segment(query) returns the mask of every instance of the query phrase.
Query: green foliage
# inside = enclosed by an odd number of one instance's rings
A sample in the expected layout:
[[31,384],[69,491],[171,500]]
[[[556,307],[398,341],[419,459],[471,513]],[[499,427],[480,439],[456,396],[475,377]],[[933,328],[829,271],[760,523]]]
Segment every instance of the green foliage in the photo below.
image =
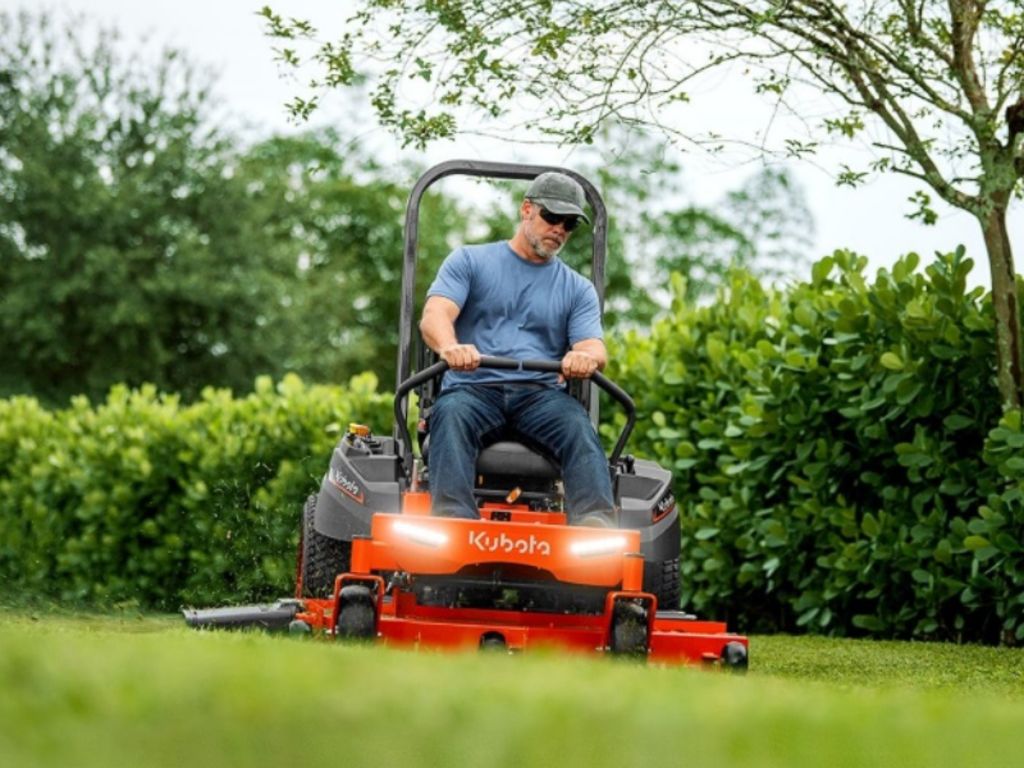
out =
[[[716,153],[744,145],[756,153],[804,160],[818,154],[822,137],[855,142],[868,132],[874,156],[866,171],[838,162],[837,183],[857,188],[874,171],[898,173],[921,181],[949,205],[971,213],[983,232],[992,278],[999,394],[1005,407],[1021,407],[1024,397],[1022,333],[1015,300],[1014,271],[1007,217],[1012,201],[1024,194],[1024,38],[1020,1],[982,2],[975,0],[910,3],[714,0],[536,4],[533,0],[468,0],[462,2],[362,0],[353,4],[342,39],[326,43],[306,33],[309,65],[323,74],[314,79],[313,91],[350,86],[365,76],[373,82],[378,121],[417,146],[455,134],[470,115],[479,121],[472,130],[500,131],[510,109],[527,117],[503,129],[516,139],[543,140],[589,146],[608,123],[653,126],[675,141]],[[733,103],[728,111],[739,116],[719,134],[699,96],[718,95],[739,78],[747,78],[752,91],[768,101],[768,116],[758,130]],[[313,30],[310,22],[284,21],[267,11],[269,35],[284,38]],[[927,224],[934,217],[926,198],[914,196],[911,216]],[[408,108],[427,88],[435,96],[428,113]],[[807,103],[834,106],[808,120]],[[411,76],[429,81],[416,88],[404,87]]]
[[[1024,430],[1020,412],[997,410],[991,366],[991,305],[965,283],[971,264],[960,249],[918,273],[916,256],[909,255],[868,284],[863,275],[865,260],[842,250],[814,265],[811,281],[780,292],[766,290],[746,273],[736,273],[713,305],[695,306],[680,298],[646,338],[632,331],[612,343],[613,377],[635,396],[642,417],[632,447],[674,471],[683,520],[683,580],[687,607],[744,628],[1018,643],[1024,634],[1021,570],[1024,530]],[[144,388],[116,387],[98,407],[79,397],[65,410],[49,411],[29,397],[0,401],[0,580],[9,591],[95,601],[133,600],[157,606],[250,599],[288,592],[300,502],[317,483],[342,422],[367,419],[378,431],[389,422],[389,402],[370,377],[353,380],[348,391],[304,385],[288,376],[275,389],[266,378],[244,399],[210,388],[191,406]],[[686,289],[679,277],[673,286],[681,298]],[[602,429],[617,432],[616,415]]]
[[975,564],[971,579],[961,596],[966,605],[992,612],[1002,620],[1002,633],[1020,644],[1024,639],[1024,592],[1021,588],[1021,560],[1024,555],[1024,433],[1021,410],[1013,410],[1006,413],[997,427],[989,433],[984,452],[985,461],[997,470],[1002,483],[988,496],[986,504],[979,507],[977,515],[960,526],[956,533],[963,536],[963,545],[973,552]]
[[[885,163],[875,169],[909,174],[929,184],[945,201],[979,215],[1000,196],[1021,188],[1024,164],[1016,137],[1022,130],[1024,63],[1019,3],[953,2],[879,6],[868,1],[824,6],[814,2],[743,2],[739,0],[653,1],[642,3],[535,3],[530,0],[467,0],[462,3],[361,1],[352,4],[341,40],[324,40],[310,20],[284,19],[267,7],[262,11],[268,36],[289,41],[288,66],[313,69],[312,96],[297,103],[308,108],[328,89],[372,82],[378,121],[417,147],[453,135],[470,115],[492,125],[512,108],[534,116],[529,127],[541,136],[582,145],[591,144],[604,125],[617,122],[651,125],[670,136],[718,152],[730,141],[755,143],[757,149],[797,157],[815,155],[821,145],[816,135],[853,142],[869,129],[882,132],[873,145]],[[770,100],[771,115],[763,132],[749,131],[742,119],[724,137],[710,131],[697,110],[670,110],[671,106],[721,90],[723,73],[749,79],[752,92]],[[806,98],[830,95],[837,107],[808,123]],[[435,99],[424,109],[420,97],[423,87],[404,87],[411,78],[430,86]],[[844,168],[838,182],[857,185],[867,173]],[[797,117],[781,132],[774,126],[779,115]]]
[[611,217],[607,273],[608,315],[611,325],[647,327],[652,319],[672,302],[667,277],[675,271],[686,276],[686,298],[691,299],[712,295],[733,269],[743,267],[762,277],[778,277],[786,270],[795,273],[800,266],[806,267],[805,255],[814,225],[801,191],[786,173],[767,169],[752,174],[742,185],[708,207],[687,202],[687,194],[680,181],[682,170],[677,158],[665,144],[637,131],[618,130],[601,133],[601,145],[615,148],[602,158],[599,153],[580,151],[582,170],[593,179],[604,196]]
[[993,311],[978,289],[967,291],[966,278],[972,264],[961,250],[938,258],[923,274],[915,271],[918,259],[912,253],[869,284],[862,275],[865,259],[840,251],[814,265],[812,280],[781,293],[767,291],[747,275],[737,274],[712,305],[697,307],[678,300],[671,315],[655,323],[648,338],[630,333],[613,348],[614,377],[635,395],[643,421],[633,448],[674,469],[683,520],[684,601],[700,613],[728,615],[739,627],[995,641],[1021,638],[1022,534],[1019,414],[1011,414],[989,435],[1000,416],[991,367]]
[[[266,139],[250,146],[213,124],[209,91],[180,52],[127,56],[115,33],[76,22],[61,27],[47,17],[27,15],[5,19],[0,38],[0,110],[0,328],[0,395],[29,394],[50,405],[63,405],[75,394],[101,399],[114,382],[138,387],[147,382],[191,400],[208,384],[244,391],[257,376],[295,372],[307,380],[337,382],[371,366],[389,385],[395,377],[404,210],[413,167],[387,172],[365,149],[332,130]],[[672,269],[685,272],[692,295],[708,291],[731,266],[796,262],[808,227],[806,207],[785,178],[763,173],[713,211],[682,203],[678,164],[666,158],[664,145],[620,129],[597,136],[603,145],[617,147],[614,158],[589,152],[581,166],[606,194],[611,216],[607,323],[645,324],[669,299],[664,278]],[[481,239],[474,212],[433,190],[422,199],[418,236],[418,298],[453,244]],[[482,214],[495,237],[509,237],[518,199],[506,209]]]
[[[179,52],[169,51],[149,58],[123,56],[115,34],[81,24],[58,27],[45,16],[0,16],[0,229],[0,395],[29,393],[51,404],[63,404],[76,393],[100,399],[115,381],[135,386],[148,382],[191,399],[207,384],[245,390],[260,373],[277,378],[292,370],[308,379],[337,382],[366,369],[368,360],[383,360],[376,370],[384,380],[393,381],[406,187],[386,178],[360,147],[331,132],[267,140],[249,148],[212,125],[209,93]],[[448,249],[446,237],[464,232],[465,221],[455,205],[428,194],[419,233],[424,269],[435,267]]]
[[360,420],[382,430],[389,423],[390,398],[376,393],[376,378],[369,374],[354,378],[347,389],[304,385],[296,376],[287,376],[275,387],[267,377],[259,379],[252,394],[236,399],[227,391],[207,388],[195,404],[183,405],[176,396],[159,395],[151,385],[135,391],[117,385],[97,407],[80,396],[65,410],[47,411],[34,399],[19,397],[0,402],[0,580],[5,590],[104,603],[132,600],[144,605],[174,608],[183,603],[205,604],[288,594],[294,579],[294,560],[302,501],[318,484],[344,423]]
[[[271,258],[293,264],[293,273],[283,288],[283,303],[270,322],[261,320],[261,339],[274,338],[278,357],[252,373],[294,371],[313,381],[341,381],[370,367],[390,387],[394,381],[398,338],[405,209],[410,189],[392,178],[355,143],[346,141],[334,131],[328,130],[294,137],[272,137],[251,148],[238,160],[236,175],[247,191],[245,206],[251,232],[257,233]],[[430,191],[421,201],[418,237],[417,292],[420,297],[453,243],[467,240],[468,215],[457,202]]]
[[83,392],[98,396],[115,381],[156,381],[168,389],[194,393],[202,383],[236,384],[240,372],[260,367],[275,354],[269,342],[256,343],[253,328],[278,301],[278,278],[289,270],[287,264],[271,261],[254,240],[243,215],[244,188],[230,177],[228,143],[207,125],[208,95],[191,66],[175,51],[164,51],[150,61],[119,54],[114,33],[71,22],[59,29],[45,16],[3,16],[0,26],[0,70],[8,82],[0,91],[0,269],[0,356],[5,360],[0,392],[32,392],[52,402]]

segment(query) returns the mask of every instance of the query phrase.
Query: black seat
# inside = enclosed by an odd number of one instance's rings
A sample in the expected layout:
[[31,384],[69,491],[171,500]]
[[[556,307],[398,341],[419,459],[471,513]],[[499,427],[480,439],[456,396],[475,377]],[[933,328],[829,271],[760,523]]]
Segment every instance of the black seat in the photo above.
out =
[[476,468],[478,474],[486,476],[509,476],[513,475],[537,479],[556,480],[562,475],[556,464],[545,456],[518,442],[504,440],[492,444],[484,448],[479,455]]
[[[562,476],[557,463],[543,454],[519,442],[513,440],[503,439],[485,446],[478,456],[475,474],[485,476],[516,476],[541,480],[558,480]],[[429,467],[429,435],[422,437],[421,454]]]

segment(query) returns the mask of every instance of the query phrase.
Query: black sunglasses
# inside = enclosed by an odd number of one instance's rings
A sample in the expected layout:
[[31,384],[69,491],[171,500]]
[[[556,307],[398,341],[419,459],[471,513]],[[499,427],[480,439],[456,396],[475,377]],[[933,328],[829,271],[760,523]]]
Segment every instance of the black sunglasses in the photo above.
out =
[[579,226],[580,221],[580,217],[574,215],[556,214],[539,205],[539,216],[548,224],[554,226],[562,224],[566,232],[571,232]]

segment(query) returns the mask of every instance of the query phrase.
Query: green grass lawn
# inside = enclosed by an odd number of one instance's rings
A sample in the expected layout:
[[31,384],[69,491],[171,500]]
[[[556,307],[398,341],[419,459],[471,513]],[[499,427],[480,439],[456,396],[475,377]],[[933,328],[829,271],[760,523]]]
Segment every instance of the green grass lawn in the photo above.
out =
[[0,610],[0,766],[116,766],[129,764],[193,767],[312,765],[351,766],[956,766],[1024,764],[1024,651],[947,645],[776,637],[753,637],[750,673],[745,676],[678,668],[662,668],[549,653],[520,656],[407,652],[253,634],[199,633],[185,629],[178,617],[97,616]]

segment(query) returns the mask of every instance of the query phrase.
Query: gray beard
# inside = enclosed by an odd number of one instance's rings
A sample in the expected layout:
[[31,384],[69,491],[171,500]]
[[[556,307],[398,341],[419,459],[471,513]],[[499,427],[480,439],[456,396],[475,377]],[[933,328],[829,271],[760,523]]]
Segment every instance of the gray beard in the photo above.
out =
[[542,238],[527,233],[526,239],[537,255],[545,260],[549,260],[557,256],[564,246],[564,243],[553,250],[553,251],[544,246]]

